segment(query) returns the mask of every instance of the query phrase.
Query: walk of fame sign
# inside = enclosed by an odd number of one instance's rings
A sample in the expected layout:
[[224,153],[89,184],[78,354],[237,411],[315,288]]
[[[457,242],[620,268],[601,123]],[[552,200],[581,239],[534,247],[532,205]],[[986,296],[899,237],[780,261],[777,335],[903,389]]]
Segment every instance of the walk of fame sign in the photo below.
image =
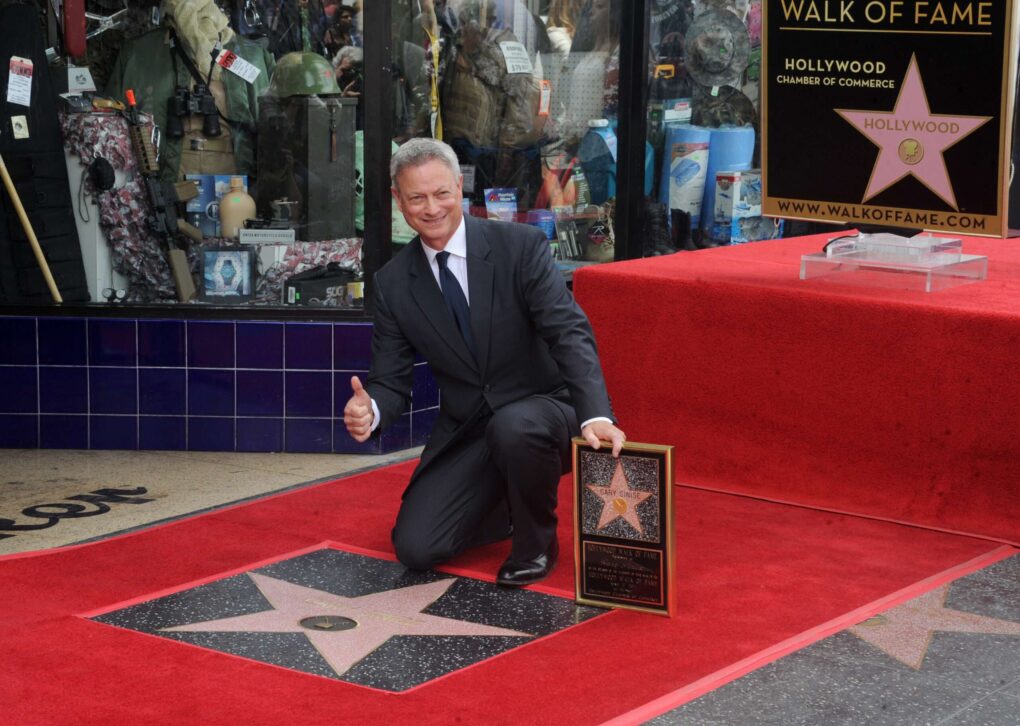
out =
[[784,0],[763,4],[762,121],[763,214],[781,217],[1001,237],[1008,234],[1008,193],[1012,147],[1015,74],[1010,61],[1015,55],[1014,3],[971,0]]
[[619,458],[613,457],[610,446],[592,449],[582,437],[573,440],[574,516],[574,540],[576,599],[579,604],[633,609],[671,616],[675,614],[675,566],[672,497],[672,446],[626,442]]

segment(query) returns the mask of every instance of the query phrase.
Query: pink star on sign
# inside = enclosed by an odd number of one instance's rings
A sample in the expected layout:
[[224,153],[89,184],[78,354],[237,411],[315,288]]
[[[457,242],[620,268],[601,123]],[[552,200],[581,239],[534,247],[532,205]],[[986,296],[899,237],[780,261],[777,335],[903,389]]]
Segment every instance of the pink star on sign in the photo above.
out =
[[617,460],[613,476],[608,486],[600,486],[593,484],[585,485],[603,500],[603,506],[597,529],[601,529],[616,519],[621,518],[628,522],[640,535],[645,534],[635,508],[643,501],[652,496],[652,493],[631,489],[623,469],[621,461]]
[[878,146],[880,150],[862,201],[866,201],[908,175],[912,175],[954,209],[958,208],[943,156],[943,152],[987,122],[992,117],[940,115],[931,113],[916,57],[912,56],[893,110],[888,112],[834,109],[861,133]]
[[[444,594],[457,579],[453,578],[350,598],[298,585],[263,575],[247,573],[274,609],[261,612],[162,629],[171,632],[288,632],[303,633],[338,675],[342,675],[393,636],[404,635],[449,636],[504,636],[533,637],[526,633],[425,614],[421,611]],[[314,630],[302,625],[301,621],[310,619],[314,629],[316,616],[336,616],[354,621],[355,625],[348,630],[330,629],[330,621],[322,617],[322,630]]]
[[945,608],[944,604],[950,585],[945,585],[850,628],[851,633],[914,669],[920,669],[935,631],[996,634],[1020,636],[1020,623]]

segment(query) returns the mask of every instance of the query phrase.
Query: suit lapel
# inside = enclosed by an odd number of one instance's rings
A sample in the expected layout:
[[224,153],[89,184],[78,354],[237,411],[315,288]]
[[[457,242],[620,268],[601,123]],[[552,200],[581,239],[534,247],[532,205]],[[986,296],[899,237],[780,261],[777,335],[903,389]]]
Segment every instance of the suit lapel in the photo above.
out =
[[[410,285],[412,296],[426,318],[441,339],[454,350],[459,357],[474,370],[477,370],[477,365],[466,344],[447,306],[437,282],[429,266],[427,258],[421,247],[420,239],[416,237],[410,244],[415,245],[412,258],[409,265]],[[474,329],[474,314],[472,310],[472,324]]]
[[484,233],[482,225],[469,216],[466,217],[467,259],[471,325],[477,349],[478,361],[478,370],[485,374],[490,346],[494,267],[488,259],[490,247]]

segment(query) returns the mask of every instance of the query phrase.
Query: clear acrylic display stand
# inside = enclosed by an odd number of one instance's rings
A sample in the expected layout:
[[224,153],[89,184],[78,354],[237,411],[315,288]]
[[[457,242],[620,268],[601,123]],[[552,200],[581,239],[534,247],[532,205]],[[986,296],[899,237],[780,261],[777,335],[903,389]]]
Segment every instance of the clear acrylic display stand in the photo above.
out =
[[834,238],[826,246],[823,252],[803,255],[801,259],[800,280],[832,276],[840,281],[874,286],[904,288],[930,292],[987,279],[987,256],[962,254],[962,240],[955,238],[943,238],[924,233],[908,238],[886,233],[872,234],[861,233],[853,236]]

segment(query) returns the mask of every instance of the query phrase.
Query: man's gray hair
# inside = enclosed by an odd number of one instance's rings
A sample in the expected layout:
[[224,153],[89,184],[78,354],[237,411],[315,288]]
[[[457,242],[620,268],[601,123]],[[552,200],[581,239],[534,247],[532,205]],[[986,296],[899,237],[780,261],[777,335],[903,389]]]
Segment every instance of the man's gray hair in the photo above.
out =
[[400,146],[391,158],[390,165],[391,186],[397,187],[397,177],[405,168],[422,165],[430,161],[437,160],[445,164],[458,179],[461,174],[459,160],[454,150],[448,144],[436,139],[425,137],[416,137],[409,140]]

